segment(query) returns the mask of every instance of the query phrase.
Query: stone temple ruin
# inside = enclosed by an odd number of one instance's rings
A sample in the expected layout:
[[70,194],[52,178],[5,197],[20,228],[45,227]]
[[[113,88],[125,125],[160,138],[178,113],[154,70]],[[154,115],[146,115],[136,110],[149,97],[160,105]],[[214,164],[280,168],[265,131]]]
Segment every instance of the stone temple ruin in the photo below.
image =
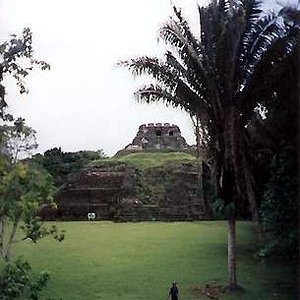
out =
[[[54,211],[44,211],[44,219],[86,220],[88,213],[95,213],[97,220],[133,221],[150,220],[165,220],[169,221],[180,220],[194,220],[205,219],[203,204],[197,196],[198,176],[196,164],[188,163],[148,168],[145,175],[134,167],[125,163],[117,162],[112,163],[108,161],[98,166],[84,168],[72,176],[65,185],[61,187],[56,196],[58,209]],[[189,146],[181,135],[179,127],[168,123],[151,123],[147,125],[141,125],[136,136],[131,143],[122,151],[163,149],[182,151],[189,150]],[[142,192],[140,187],[145,186]]]
[[136,136],[133,140],[131,144],[130,144],[124,148],[129,150],[136,149],[168,149],[181,150],[188,149],[189,147],[185,140],[181,135],[180,128],[176,125],[168,123],[149,123],[148,125],[144,124],[140,126],[138,132]]

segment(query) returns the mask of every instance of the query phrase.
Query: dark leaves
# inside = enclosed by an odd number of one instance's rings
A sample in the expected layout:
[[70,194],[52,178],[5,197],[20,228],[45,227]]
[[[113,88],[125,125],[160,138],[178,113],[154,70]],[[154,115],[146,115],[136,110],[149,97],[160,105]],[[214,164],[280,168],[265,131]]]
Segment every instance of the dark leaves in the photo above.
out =
[[[50,65],[44,61],[40,61],[33,58],[32,39],[32,33],[29,28],[25,28],[20,38],[15,35],[11,35],[11,39],[5,42],[0,45],[0,53],[2,60],[0,64],[0,80],[2,80],[4,75],[12,76],[15,80],[21,94],[28,93],[28,90],[25,83],[24,79],[28,76],[30,71],[32,70],[34,66],[38,66],[41,70],[45,70],[50,69]],[[5,95],[4,88],[0,85],[0,118],[4,120],[6,117],[4,110],[7,105],[4,99]]]

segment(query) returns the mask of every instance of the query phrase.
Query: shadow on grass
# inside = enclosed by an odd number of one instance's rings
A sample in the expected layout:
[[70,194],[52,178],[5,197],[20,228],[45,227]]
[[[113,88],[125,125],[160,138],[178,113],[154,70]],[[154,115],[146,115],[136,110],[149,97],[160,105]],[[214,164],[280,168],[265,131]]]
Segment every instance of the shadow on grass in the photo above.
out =
[[234,289],[230,289],[226,286],[223,286],[214,281],[213,281],[200,286],[191,286],[192,293],[198,298],[201,299],[220,299],[222,295],[227,294],[233,295],[235,299],[240,299],[244,295],[245,291],[244,289],[239,287],[233,290]]

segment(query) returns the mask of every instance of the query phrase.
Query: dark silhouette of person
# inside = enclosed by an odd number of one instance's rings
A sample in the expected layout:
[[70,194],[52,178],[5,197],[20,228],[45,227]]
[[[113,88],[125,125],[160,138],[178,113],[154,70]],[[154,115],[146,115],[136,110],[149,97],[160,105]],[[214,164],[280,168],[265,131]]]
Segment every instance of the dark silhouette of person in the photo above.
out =
[[179,300],[179,292],[177,287],[177,283],[175,282],[173,282],[169,292],[169,297],[171,297],[171,300]]

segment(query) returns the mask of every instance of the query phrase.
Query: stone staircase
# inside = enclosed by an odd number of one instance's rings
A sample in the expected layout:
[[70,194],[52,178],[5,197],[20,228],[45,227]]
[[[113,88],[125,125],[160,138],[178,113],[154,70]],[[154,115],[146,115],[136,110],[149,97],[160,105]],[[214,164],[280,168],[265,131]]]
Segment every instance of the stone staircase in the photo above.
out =
[[[193,166],[189,165],[180,166],[179,168],[167,170],[172,176],[172,184],[166,192],[163,200],[152,200],[151,204],[143,199],[139,199],[139,195],[135,195],[134,168],[123,164],[118,165],[97,167],[83,169],[69,180],[59,191],[56,195],[56,200],[59,207],[55,210],[46,208],[41,211],[41,215],[44,219],[53,220],[87,220],[87,214],[93,211],[96,215],[96,220],[113,220],[117,222],[132,221],[187,221],[205,219],[207,218],[203,213],[203,207],[201,202],[196,196],[197,185],[196,180],[197,175]],[[161,169],[152,175],[158,177],[154,180],[160,180]]]

